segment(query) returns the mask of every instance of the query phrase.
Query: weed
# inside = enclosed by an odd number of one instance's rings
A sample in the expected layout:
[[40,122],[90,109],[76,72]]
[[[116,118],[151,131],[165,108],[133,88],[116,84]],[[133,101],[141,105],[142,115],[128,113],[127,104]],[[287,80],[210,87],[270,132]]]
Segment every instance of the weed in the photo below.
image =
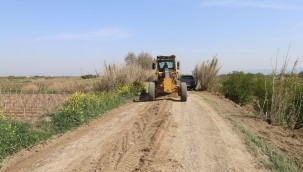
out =
[[7,156],[16,152],[24,148],[26,148],[32,146],[37,143],[50,137],[51,133],[50,132],[38,131],[34,130],[29,123],[21,122],[7,118],[3,111],[0,111],[0,163],[2,163],[3,159]]
[[[278,151],[273,149],[264,141],[260,139],[243,126],[238,122],[230,116],[227,116],[227,118],[236,128],[238,130],[243,134],[244,139],[246,143],[251,149],[254,155],[260,158],[263,163],[267,166],[271,168],[272,170],[284,172],[290,172],[295,171],[299,168],[295,166],[294,165],[294,164],[287,159],[284,154]],[[269,161],[262,156],[265,155],[269,158]]]

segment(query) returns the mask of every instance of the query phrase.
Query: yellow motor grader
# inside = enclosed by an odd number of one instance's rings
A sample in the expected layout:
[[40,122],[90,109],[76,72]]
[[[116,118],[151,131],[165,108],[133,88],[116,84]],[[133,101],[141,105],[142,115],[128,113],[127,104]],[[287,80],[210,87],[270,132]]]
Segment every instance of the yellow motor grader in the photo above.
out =
[[176,57],[175,55],[172,55],[168,56],[157,56],[157,57],[154,61],[152,67],[155,71],[156,76],[157,80],[149,83],[148,92],[149,96],[151,100],[155,100],[157,96],[170,94],[175,93],[179,93],[177,94],[181,97],[181,101],[187,101],[187,86],[185,82],[181,82],[178,80],[179,76],[179,62],[176,61]]

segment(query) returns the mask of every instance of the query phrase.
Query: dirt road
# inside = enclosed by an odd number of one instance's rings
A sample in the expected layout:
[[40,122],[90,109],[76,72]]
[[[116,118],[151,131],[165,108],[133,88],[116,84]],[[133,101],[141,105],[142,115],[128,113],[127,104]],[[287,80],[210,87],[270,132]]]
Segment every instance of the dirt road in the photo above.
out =
[[90,124],[83,126],[76,130],[59,137],[53,138],[48,141],[29,150],[23,151],[16,155],[5,160],[4,166],[0,171],[115,171],[208,171],[264,171],[256,161],[254,157],[250,154],[240,138],[233,130],[230,124],[221,116],[216,113],[204,100],[198,93],[190,93],[187,102],[179,102],[177,98],[162,98],[153,102],[132,102],[112,111],[93,121]]

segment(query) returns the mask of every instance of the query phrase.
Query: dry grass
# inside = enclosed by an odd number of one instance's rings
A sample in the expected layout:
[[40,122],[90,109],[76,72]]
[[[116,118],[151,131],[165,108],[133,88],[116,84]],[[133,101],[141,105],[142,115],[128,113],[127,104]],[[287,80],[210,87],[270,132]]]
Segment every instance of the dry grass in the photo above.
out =
[[145,81],[149,78],[151,78],[152,74],[151,70],[147,70],[141,67],[140,65],[136,64],[121,65],[117,64],[104,64],[104,67],[103,72],[98,74],[98,81],[95,85],[95,90],[98,91],[109,91],[119,85],[130,85],[135,82],[140,82]]
[[22,87],[22,91],[26,93],[33,93],[38,91],[39,90],[39,86],[34,84],[27,84],[29,85],[24,85],[26,86]]
[[220,67],[218,67],[218,60],[216,56],[211,59],[213,60],[208,60],[196,65],[194,70],[193,71],[193,76],[195,77],[197,85],[197,89],[199,90],[203,90],[214,91],[216,87],[216,83],[217,75],[220,69]]
[[40,79],[32,78],[27,78],[25,83],[23,79],[16,79],[10,80],[5,78],[1,78],[0,81],[0,93],[13,94],[19,93],[26,94],[37,94],[42,93],[47,94],[51,93],[52,94],[68,94],[76,92],[76,91],[88,93],[86,92],[92,92],[94,89],[93,85],[97,80],[93,78],[91,79],[82,79],[79,77],[58,77],[56,78],[38,78]]

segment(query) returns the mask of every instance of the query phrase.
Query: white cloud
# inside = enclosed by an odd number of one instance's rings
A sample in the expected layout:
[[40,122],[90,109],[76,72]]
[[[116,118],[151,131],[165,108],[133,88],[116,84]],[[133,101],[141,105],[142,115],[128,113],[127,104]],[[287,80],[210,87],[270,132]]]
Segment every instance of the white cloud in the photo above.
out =
[[206,0],[201,3],[202,6],[207,7],[238,7],[257,8],[269,9],[280,10],[299,11],[303,11],[303,7],[298,6],[285,3],[283,3],[275,1],[257,1],[249,0],[251,1],[243,0],[215,0],[209,1],[211,0]]
[[130,36],[130,34],[126,32],[119,29],[113,28],[109,28],[111,29],[104,29],[93,31],[87,32],[69,33],[64,33],[56,34],[44,37],[43,38],[43,39],[50,40],[74,40],[97,41],[104,40],[121,39],[126,38]]

